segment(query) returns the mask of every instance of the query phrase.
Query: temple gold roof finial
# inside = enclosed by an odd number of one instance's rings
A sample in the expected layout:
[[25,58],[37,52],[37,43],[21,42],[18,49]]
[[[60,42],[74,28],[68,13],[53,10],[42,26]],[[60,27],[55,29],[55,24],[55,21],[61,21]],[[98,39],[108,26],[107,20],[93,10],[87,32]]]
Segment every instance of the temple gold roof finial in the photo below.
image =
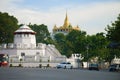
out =
[[67,14],[67,10],[66,12],[66,17],[65,18],[63,27],[66,28],[70,25]]
[[55,24],[53,29],[57,29],[57,28],[56,24]]

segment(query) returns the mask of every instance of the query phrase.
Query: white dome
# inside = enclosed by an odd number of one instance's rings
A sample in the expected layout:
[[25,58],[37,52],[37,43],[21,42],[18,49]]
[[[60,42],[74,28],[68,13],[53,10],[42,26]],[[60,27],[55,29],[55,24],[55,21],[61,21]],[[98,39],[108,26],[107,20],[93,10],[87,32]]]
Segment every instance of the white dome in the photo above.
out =
[[28,34],[35,34],[37,32],[34,31],[29,27],[25,25],[21,26],[20,28],[13,33],[18,34],[16,33],[20,34],[23,33],[23,34],[27,33],[26,34],[30,33]]

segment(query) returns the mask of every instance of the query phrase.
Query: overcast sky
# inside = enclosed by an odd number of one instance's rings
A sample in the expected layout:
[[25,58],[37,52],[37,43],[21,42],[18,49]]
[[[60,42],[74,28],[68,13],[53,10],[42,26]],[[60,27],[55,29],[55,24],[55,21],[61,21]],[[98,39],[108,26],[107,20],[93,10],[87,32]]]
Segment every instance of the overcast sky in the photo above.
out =
[[105,32],[105,27],[112,22],[114,22],[120,13],[120,0],[0,0],[0,11],[3,12],[7,12],[11,15],[15,16],[18,19],[19,23],[28,24],[31,22],[33,24],[43,24],[47,25],[50,32],[52,32],[52,29],[55,24],[58,26],[62,26],[63,25],[66,13],[66,10],[68,15],[69,21],[73,27],[78,25],[82,31],[86,31],[88,35],[89,34],[95,34],[99,32]]

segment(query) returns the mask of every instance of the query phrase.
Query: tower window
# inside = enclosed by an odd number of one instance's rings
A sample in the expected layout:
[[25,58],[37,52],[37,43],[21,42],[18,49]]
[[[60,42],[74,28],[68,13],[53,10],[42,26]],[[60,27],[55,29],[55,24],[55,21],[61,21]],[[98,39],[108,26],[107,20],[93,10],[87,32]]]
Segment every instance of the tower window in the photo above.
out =
[[25,56],[25,52],[24,54],[22,51],[21,56]]

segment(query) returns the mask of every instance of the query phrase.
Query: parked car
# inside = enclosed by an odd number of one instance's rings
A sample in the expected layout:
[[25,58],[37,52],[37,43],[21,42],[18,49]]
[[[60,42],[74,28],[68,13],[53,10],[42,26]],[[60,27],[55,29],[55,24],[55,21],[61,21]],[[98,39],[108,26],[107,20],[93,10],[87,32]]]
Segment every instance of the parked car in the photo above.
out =
[[111,66],[110,64],[109,71],[120,71],[120,64],[112,64]]
[[97,64],[89,64],[89,70],[95,70],[99,71],[99,65]]
[[64,62],[60,63],[55,67],[60,68],[66,69],[67,68],[72,69],[73,67],[71,63],[69,62]]

